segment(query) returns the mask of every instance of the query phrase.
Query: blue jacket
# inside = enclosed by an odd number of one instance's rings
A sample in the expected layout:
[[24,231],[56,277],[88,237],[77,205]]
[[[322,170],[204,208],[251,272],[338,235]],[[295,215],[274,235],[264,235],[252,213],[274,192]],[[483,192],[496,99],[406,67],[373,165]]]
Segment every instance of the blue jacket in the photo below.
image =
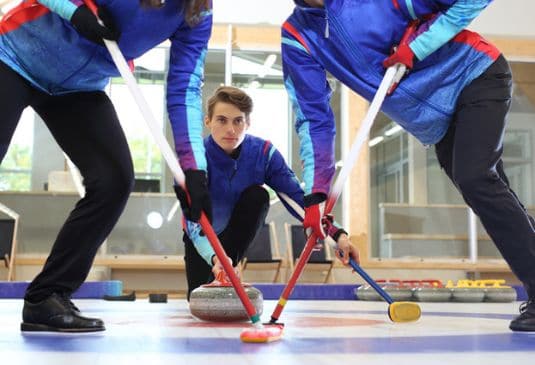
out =
[[[150,10],[140,8],[138,0],[96,0],[97,5],[105,5],[112,15],[121,33],[118,44],[126,59],[135,59],[166,40],[171,41],[169,70],[167,82],[167,107],[174,134],[177,153],[183,169],[207,169],[202,138],[202,106],[201,89],[205,56],[212,23],[211,12],[204,12],[198,25],[191,27],[185,22],[181,0],[167,0],[164,7]],[[26,0],[3,17],[0,23],[0,60],[30,82],[34,87],[53,95],[79,91],[103,90],[111,77],[119,74],[106,48],[91,42],[78,34],[69,21],[82,0]]]
[[300,153],[304,168],[305,194],[317,192],[328,193],[334,172],[334,141],[335,129],[334,116],[329,104],[331,92],[325,76],[327,71],[344,84],[369,101],[373,98],[384,74],[382,63],[390,54],[392,47],[399,42],[409,22],[415,19],[421,20],[418,30],[409,40],[409,45],[418,59],[412,70],[402,81],[394,93],[385,100],[381,110],[424,144],[435,144],[444,136],[455,109],[456,101],[463,88],[487,69],[499,56],[499,51],[479,35],[464,29],[492,0],[325,0],[325,8],[310,8],[301,0],[295,0],[297,6],[282,27],[282,52],[284,81],[296,114],[296,129],[301,142]]
[[[241,145],[241,150],[238,159],[232,158],[216,144],[211,136],[205,138],[206,155],[208,163],[208,180],[212,204],[212,224],[215,232],[219,234],[226,228],[234,208],[240,196],[244,190],[253,185],[261,185],[266,184],[278,193],[283,192],[303,208],[303,192],[292,170],[288,167],[280,153],[270,142],[254,136],[247,135]],[[200,235],[201,229],[199,224],[186,221],[185,226],[186,232],[194,244],[200,255],[211,265],[211,259],[214,252],[204,235]],[[283,202],[289,212],[299,220],[302,220],[297,213]]]

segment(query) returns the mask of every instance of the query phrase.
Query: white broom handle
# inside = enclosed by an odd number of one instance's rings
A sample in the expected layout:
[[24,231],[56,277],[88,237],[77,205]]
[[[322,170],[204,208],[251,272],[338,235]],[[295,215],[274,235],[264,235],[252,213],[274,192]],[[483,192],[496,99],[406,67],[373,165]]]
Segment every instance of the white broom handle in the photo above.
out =
[[[333,186],[329,195],[329,199],[325,213],[329,214],[339,197],[343,189],[344,184],[357,160],[360,150],[370,131],[374,121],[379,111],[388,91],[394,82],[399,82],[406,69],[404,65],[398,64],[388,68],[373,99],[371,104],[352,145],[350,152],[343,161],[342,167]],[[279,192],[278,195],[300,216],[302,221],[304,218],[304,209],[286,194]],[[331,247],[336,248],[336,243],[329,235],[325,240]]]
[[104,42],[109,51],[112,58],[131,93],[134,98],[139,109],[142,114],[151,133],[175,179],[180,186],[184,189],[185,181],[185,177],[176,157],[165,137],[138,85],[129,67],[116,42],[104,39]]
[[366,115],[358,131],[354,141],[348,154],[343,161],[341,170],[330,192],[325,212],[327,215],[331,211],[342,192],[345,183],[355,164],[360,152],[361,148],[368,136],[374,121],[380,109],[390,87],[396,79],[405,73],[405,66],[399,64],[389,67],[386,71],[384,76],[368,110]]

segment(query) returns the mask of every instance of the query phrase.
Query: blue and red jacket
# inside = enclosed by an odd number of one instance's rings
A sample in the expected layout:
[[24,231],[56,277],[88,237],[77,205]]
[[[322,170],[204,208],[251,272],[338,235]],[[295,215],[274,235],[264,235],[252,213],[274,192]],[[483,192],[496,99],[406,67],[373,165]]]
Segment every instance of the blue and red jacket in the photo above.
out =
[[[118,45],[126,59],[132,60],[165,41],[170,40],[170,59],[167,83],[167,108],[174,135],[176,149],[183,169],[207,169],[202,136],[202,108],[201,87],[203,80],[204,61],[212,26],[211,10],[204,12],[197,25],[190,27],[184,19],[182,0],[167,0],[161,9],[142,9],[137,0],[96,0],[96,5],[105,5],[112,15],[121,35]],[[81,91],[103,90],[111,77],[120,75],[106,48],[91,42],[78,34],[69,21],[75,11],[83,2],[79,0],[26,0],[6,14],[0,23],[0,61],[6,64],[37,88],[52,95]]]
[[[212,225],[216,233],[221,233],[227,226],[234,208],[240,196],[244,190],[253,185],[261,185],[265,184],[272,188],[276,193],[284,193],[303,208],[304,193],[294,173],[287,165],[279,151],[270,142],[251,135],[246,135],[241,145],[241,150],[238,158],[234,159],[216,144],[211,136],[205,137],[205,146],[208,165],[208,181],[212,203]],[[184,228],[200,255],[211,265],[211,259],[214,253],[206,237],[201,234],[200,224],[189,221],[184,221]],[[300,220],[300,216],[281,199],[283,203],[290,213]]]
[[392,47],[398,43],[405,32],[409,22],[419,19],[420,25],[417,31],[409,40],[409,45],[418,59],[412,70],[402,81],[394,93],[385,100],[381,110],[426,145],[438,143],[445,134],[455,109],[458,96],[467,85],[485,71],[499,56],[500,52],[478,34],[464,29],[492,0],[378,0],[368,1],[346,0],[325,0],[325,8],[311,8],[302,0],[295,0],[296,7],[282,27],[282,52],[284,79],[296,116],[296,129],[301,142],[300,154],[304,168],[305,194],[319,192],[328,194],[334,173],[334,142],[335,128],[334,117],[330,104],[331,91],[326,76],[327,71],[357,93],[369,101],[373,98],[384,75],[383,61],[390,55]]

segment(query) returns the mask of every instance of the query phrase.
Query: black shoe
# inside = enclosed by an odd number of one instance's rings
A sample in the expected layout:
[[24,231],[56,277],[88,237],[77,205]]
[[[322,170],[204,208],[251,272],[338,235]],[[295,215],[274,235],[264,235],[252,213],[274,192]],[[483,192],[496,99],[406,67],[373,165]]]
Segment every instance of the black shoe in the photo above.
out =
[[83,317],[76,306],[72,303],[68,297],[54,293],[46,299],[38,303],[24,302],[23,313],[23,321],[21,324],[21,331],[40,331],[63,332],[92,332],[105,330],[103,321],[99,319]]
[[515,318],[510,324],[509,328],[514,331],[535,331],[535,297],[526,302],[522,303],[519,309],[520,315]]

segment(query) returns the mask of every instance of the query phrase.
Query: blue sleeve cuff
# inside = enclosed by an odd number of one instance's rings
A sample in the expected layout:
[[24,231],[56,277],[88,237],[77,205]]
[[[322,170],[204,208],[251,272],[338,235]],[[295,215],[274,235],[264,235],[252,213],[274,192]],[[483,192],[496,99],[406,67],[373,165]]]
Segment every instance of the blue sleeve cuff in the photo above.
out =
[[414,53],[418,60],[422,60],[451,40],[457,34],[468,26],[472,20],[478,16],[488,5],[492,1],[486,0],[458,0],[447,10],[439,15],[432,21],[427,30],[416,37],[409,45],[411,49]]

